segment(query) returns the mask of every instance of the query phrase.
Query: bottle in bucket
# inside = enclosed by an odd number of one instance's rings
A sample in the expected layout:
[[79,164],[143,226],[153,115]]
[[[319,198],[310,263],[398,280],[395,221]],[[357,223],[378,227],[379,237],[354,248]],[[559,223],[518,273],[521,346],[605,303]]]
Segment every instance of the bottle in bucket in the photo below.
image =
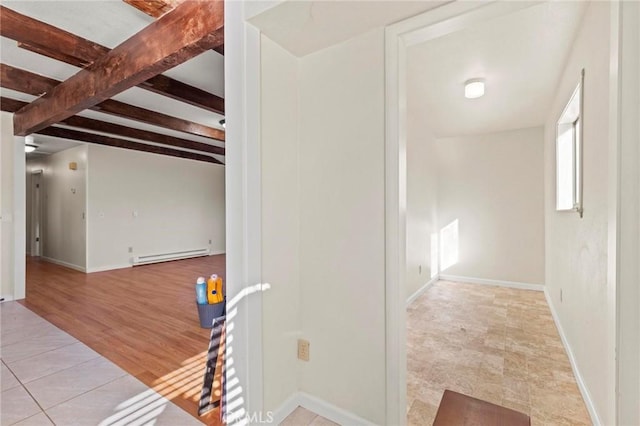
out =
[[212,274],[210,278],[207,281],[207,298],[209,304],[214,304],[222,302],[224,300],[222,294],[222,279],[215,274]]
[[207,296],[207,285],[204,277],[200,277],[197,279],[196,286],[196,300],[198,304],[206,304],[208,303]]

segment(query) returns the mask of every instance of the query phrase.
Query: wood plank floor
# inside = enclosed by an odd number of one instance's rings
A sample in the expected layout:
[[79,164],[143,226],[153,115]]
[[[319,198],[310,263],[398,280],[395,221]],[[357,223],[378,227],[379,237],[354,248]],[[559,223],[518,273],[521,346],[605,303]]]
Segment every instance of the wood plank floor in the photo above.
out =
[[[210,331],[200,328],[195,301],[194,285],[197,277],[216,273],[225,279],[225,255],[218,255],[90,274],[86,274],[27,256],[26,300],[22,301],[23,305],[84,343],[207,424],[220,425],[218,408],[202,417],[196,416],[205,365]],[[216,381],[219,386],[219,376]]]

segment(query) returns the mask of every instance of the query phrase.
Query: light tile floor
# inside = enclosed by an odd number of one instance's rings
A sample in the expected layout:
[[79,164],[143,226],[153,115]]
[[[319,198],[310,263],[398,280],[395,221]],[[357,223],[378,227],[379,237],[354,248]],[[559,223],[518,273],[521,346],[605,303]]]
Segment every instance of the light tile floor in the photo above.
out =
[[80,342],[16,302],[2,302],[0,306],[0,414],[0,425],[40,426],[49,425],[97,425],[104,426],[150,424],[176,426],[201,425],[199,421],[147,386]]
[[302,407],[297,407],[279,426],[339,426],[339,425]]
[[440,281],[415,300],[408,309],[407,348],[407,397],[408,423],[414,425],[432,425],[444,389],[449,389],[529,414],[533,425],[589,425],[591,422],[543,293],[534,291]]

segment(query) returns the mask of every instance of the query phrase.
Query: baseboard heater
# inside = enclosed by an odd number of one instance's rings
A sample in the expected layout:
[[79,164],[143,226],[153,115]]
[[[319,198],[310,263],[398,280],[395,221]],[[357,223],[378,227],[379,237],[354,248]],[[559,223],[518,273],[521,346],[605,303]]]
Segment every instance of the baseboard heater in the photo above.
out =
[[168,261],[184,259],[196,257],[206,256],[210,254],[210,249],[197,249],[195,250],[179,251],[175,252],[155,254],[152,255],[136,256],[133,257],[133,265],[135,266]]

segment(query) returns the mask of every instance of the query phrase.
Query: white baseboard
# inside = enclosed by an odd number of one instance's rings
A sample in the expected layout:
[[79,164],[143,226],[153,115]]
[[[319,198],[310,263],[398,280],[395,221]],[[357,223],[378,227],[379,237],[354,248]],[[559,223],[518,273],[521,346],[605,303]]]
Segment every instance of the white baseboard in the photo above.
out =
[[545,288],[544,293],[554,321],[564,347],[567,354],[578,386],[584,400],[592,421],[595,426],[601,426],[602,424],[596,410],[589,392],[585,384],[568,341],[564,332],[558,315],[556,311],[551,298],[547,290]]
[[0,296],[0,299],[5,299],[3,300],[1,301],[3,302],[7,302],[12,301],[14,300],[13,296]]
[[219,255],[226,254],[226,251],[224,250],[220,251],[211,252],[210,251],[209,256]]
[[87,273],[103,272],[113,270],[130,268],[133,266],[130,264],[122,264],[120,265],[102,266],[89,268],[87,269]]
[[440,274],[439,276],[440,280],[458,282],[476,284],[499,286],[504,287],[528,290],[540,291],[544,291],[544,285],[538,284],[527,283],[507,281],[468,277]]
[[288,397],[273,413],[273,419],[272,424],[277,425],[283,422],[285,418],[289,416],[299,405],[299,395],[297,392]]
[[407,299],[406,304],[407,307],[416,299],[422,294],[426,291],[432,286],[439,280],[439,276],[437,275],[434,277],[428,282],[422,286],[417,290]]
[[321,399],[304,392],[297,392],[290,396],[273,414],[273,424],[279,424],[299,406],[325,418],[341,425],[358,426],[373,426],[373,423],[362,418],[352,413],[327,402]]
[[86,268],[81,266],[70,263],[56,259],[51,258],[43,256],[41,256],[41,259],[48,262],[52,263],[72,269],[81,272],[85,273],[87,272]]

